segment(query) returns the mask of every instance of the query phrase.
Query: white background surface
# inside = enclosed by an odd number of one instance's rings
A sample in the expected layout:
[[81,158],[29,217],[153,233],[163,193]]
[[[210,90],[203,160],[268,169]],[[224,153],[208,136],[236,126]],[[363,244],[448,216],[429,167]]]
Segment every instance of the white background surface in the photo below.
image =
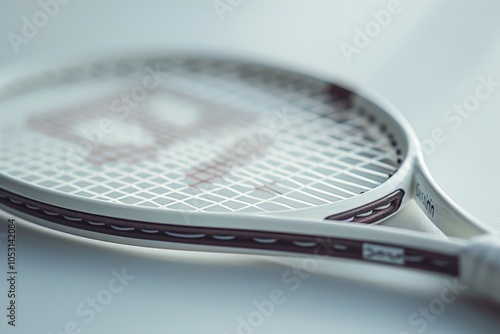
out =
[[[348,63],[340,50],[341,42],[353,43],[354,30],[372,20],[371,11],[386,8],[389,1],[248,1],[244,1],[220,21],[211,1],[109,1],[105,2],[72,0],[66,5],[16,54],[7,39],[8,32],[20,33],[23,15],[31,18],[40,8],[38,1],[4,2],[0,5],[0,69],[41,59],[54,61],[104,53],[134,53],[167,50],[242,56],[328,76],[343,78],[378,92],[395,104],[410,121],[421,140],[427,139],[435,128],[443,128],[448,139],[425,159],[435,179],[450,196],[473,215],[500,228],[497,190],[500,185],[498,152],[500,115],[500,88],[454,131],[443,119],[444,111],[474,92],[479,76],[493,75],[500,82],[500,1],[420,1],[401,0],[403,11]],[[296,333],[309,331],[332,333],[420,333],[409,322],[410,315],[439,296],[444,278],[343,262],[325,263],[293,292],[280,278],[293,262],[284,259],[179,253],[110,245],[66,236],[20,222],[18,227],[19,249],[19,326],[14,329],[6,327],[5,315],[1,314],[0,333],[60,333],[69,321],[77,321],[83,333],[237,333],[238,317],[245,318],[255,310],[253,302],[269,298],[271,291],[279,289],[285,292],[286,300],[254,333]],[[498,333],[497,308],[462,296],[433,321],[429,321],[425,333]],[[75,311],[78,305],[105,288],[113,270],[123,268],[137,278],[88,324]],[[0,281],[0,302],[4,308],[6,286],[3,277]],[[4,269],[5,257],[2,248],[0,264]]]

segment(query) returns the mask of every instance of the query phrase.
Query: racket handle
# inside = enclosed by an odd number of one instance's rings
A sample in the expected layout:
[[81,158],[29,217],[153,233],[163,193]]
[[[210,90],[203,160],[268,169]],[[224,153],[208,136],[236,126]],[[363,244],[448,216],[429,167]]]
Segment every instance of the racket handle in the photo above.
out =
[[473,238],[461,251],[460,258],[461,278],[462,282],[473,292],[484,298],[491,300],[500,305],[500,237],[495,235],[483,235]]

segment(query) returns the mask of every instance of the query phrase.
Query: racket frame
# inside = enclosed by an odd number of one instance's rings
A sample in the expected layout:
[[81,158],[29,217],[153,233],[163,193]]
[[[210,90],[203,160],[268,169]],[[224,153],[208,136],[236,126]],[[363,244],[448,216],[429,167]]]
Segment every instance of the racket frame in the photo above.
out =
[[[450,199],[437,185],[430,175],[423,158],[416,136],[407,121],[389,102],[374,93],[337,79],[340,85],[355,94],[353,104],[358,108],[363,107],[382,124],[387,126],[403,153],[403,159],[397,172],[380,186],[357,196],[319,207],[262,214],[248,214],[236,213],[226,214],[206,212],[182,211],[155,208],[135,207],[69,195],[51,190],[0,174],[0,188],[25,198],[37,200],[47,205],[89,214],[123,220],[205,229],[213,228],[223,230],[237,229],[242,231],[331,237],[372,242],[392,245],[396,244],[410,247],[421,248],[425,237],[406,231],[399,231],[384,227],[383,229],[371,228],[352,223],[325,221],[324,218],[336,213],[352,210],[393,193],[397,189],[405,192],[399,211],[403,209],[409,201],[416,199],[417,188],[431,199],[434,207],[434,213],[430,212],[424,201],[417,201],[422,210],[433,223],[448,236],[466,238],[493,231],[493,230],[468,214]],[[182,249],[207,250],[206,246],[192,244],[161,242],[128,238],[79,229],[58,224],[21,213],[26,218],[46,226],[71,233],[103,240],[146,246]],[[424,244],[428,250],[447,254],[456,254],[458,248],[449,243],[436,241]],[[15,71],[11,71],[9,75],[4,75],[0,87],[7,85],[13,77],[24,77]],[[37,70],[23,68],[22,73],[47,73],[40,70],[40,66],[35,66]],[[233,248],[210,247],[210,251],[237,251]],[[265,253],[269,252],[252,249],[238,250],[247,253]],[[6,211],[12,211],[12,208],[1,205]],[[331,78],[326,79],[318,78],[327,82],[332,82]],[[59,65],[51,71],[59,71]],[[153,61],[145,58],[144,63]]]

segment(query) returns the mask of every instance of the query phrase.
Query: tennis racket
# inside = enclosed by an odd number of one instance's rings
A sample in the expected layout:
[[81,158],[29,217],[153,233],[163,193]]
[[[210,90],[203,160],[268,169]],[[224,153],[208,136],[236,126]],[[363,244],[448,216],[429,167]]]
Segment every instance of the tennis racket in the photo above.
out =
[[[464,212],[437,187],[425,166],[416,137],[406,121],[390,105],[378,98],[345,85],[265,66],[230,61],[179,57],[107,60],[23,74],[4,75],[0,89],[0,207],[6,211],[48,227],[77,235],[126,244],[188,250],[330,257],[359,260],[421,270],[458,277],[479,294],[500,302],[500,284],[495,283],[499,271],[500,247],[489,228]],[[419,233],[376,225],[405,208],[410,201],[416,201],[425,214],[451,240],[438,240]]]

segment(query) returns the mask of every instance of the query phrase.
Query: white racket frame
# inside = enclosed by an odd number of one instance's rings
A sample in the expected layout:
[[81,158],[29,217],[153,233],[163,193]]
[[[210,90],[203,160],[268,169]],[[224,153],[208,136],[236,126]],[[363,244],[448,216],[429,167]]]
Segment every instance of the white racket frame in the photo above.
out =
[[[404,158],[397,172],[383,184],[363,194],[319,207],[262,214],[251,214],[233,213],[227,214],[138,207],[100,201],[65,194],[21,181],[0,173],[0,185],[3,189],[27,198],[34,199],[47,204],[72,210],[103,216],[162,224],[169,224],[226,229],[255,230],[282,233],[293,233],[307,235],[333,235],[341,237],[394,243],[395,240],[379,231],[352,223],[325,221],[324,218],[333,214],[351,210],[380,199],[400,188],[406,192],[399,210],[404,210],[407,203],[415,198],[417,183],[434,205],[434,217],[425,210],[425,205],[418,201],[419,205],[430,220],[445,234],[452,237],[468,238],[487,233],[494,233],[491,228],[468,214],[449,198],[438,186],[431,176],[425,164],[417,138],[407,121],[391,104],[376,94],[341,81],[340,86],[349,90],[355,94],[355,104],[363,107],[388,127],[404,153]],[[19,78],[24,78],[26,74],[43,73],[48,70],[58,70],[50,67],[37,65],[19,71],[13,70],[5,72],[0,83],[0,89]],[[406,245],[413,245],[421,247],[421,237],[411,232],[386,229],[404,238],[398,240]],[[102,235],[97,236],[94,232],[77,231],[68,227],[71,233],[89,236],[103,240],[116,241],[117,237]],[[162,247],[181,249],[204,249],[207,247],[190,245],[163,245]],[[66,229],[56,224],[43,221],[37,222],[58,229]],[[157,242],[143,241],[134,242],[135,244],[159,246]],[[440,245],[439,250],[449,253],[451,248]],[[340,82],[329,79],[324,82]]]

